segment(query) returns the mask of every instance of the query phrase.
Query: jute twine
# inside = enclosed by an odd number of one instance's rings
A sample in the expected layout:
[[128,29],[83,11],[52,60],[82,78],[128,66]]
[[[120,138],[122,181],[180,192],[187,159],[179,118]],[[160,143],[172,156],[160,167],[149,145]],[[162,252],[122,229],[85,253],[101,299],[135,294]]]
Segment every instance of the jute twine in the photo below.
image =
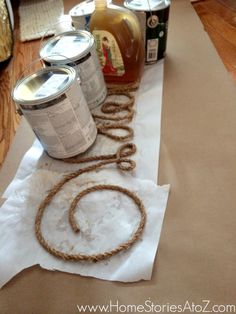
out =
[[[78,254],[72,254],[60,251],[47,242],[42,233],[41,229],[41,225],[44,212],[58,192],[62,189],[65,184],[84,173],[91,172],[107,165],[115,163],[118,169],[124,171],[130,171],[134,169],[136,165],[134,161],[126,157],[133,155],[136,151],[136,146],[132,143],[128,143],[120,146],[116,153],[107,155],[90,156],[83,158],[74,158],[64,159],[65,162],[74,163],[92,162],[97,161],[97,163],[91,165],[78,170],[67,175],[52,188],[40,205],[35,220],[35,230],[36,236],[40,244],[51,254],[64,260],[97,262],[108,258],[124,250],[128,249],[139,239],[143,232],[146,220],[146,213],[145,208],[141,200],[131,191],[122,187],[115,185],[96,185],[88,188],[77,194],[70,205],[69,212],[69,222],[73,231],[77,233],[80,231],[79,223],[75,220],[75,212],[81,198],[88,194],[96,191],[109,190],[115,191],[124,194],[130,198],[136,206],[140,213],[140,222],[130,239],[129,239],[115,248],[101,253],[89,255],[77,253]],[[106,102],[100,110],[104,113],[113,114],[112,119],[105,118],[101,115],[94,116],[95,119],[102,119],[115,121],[126,120],[130,121],[133,116],[133,111],[134,97],[129,93],[130,87],[123,91],[114,88],[109,91],[109,95],[126,95],[129,100],[125,103]],[[104,135],[117,141],[124,141],[133,137],[133,130],[124,124],[116,124],[112,124],[98,126],[99,133]],[[127,136],[118,136],[108,132],[108,130],[120,128],[127,131]],[[125,117],[114,116],[114,114],[122,111],[126,111],[127,113]]]
[[[108,90],[108,96],[119,95],[126,96],[128,100],[125,102],[119,103],[110,101],[106,102],[101,106],[101,110],[103,114],[97,115],[99,114],[93,114],[93,118],[95,119],[112,121],[116,121],[117,123],[101,124],[97,123],[97,127],[98,133],[106,136],[116,141],[125,141],[133,138],[133,129],[128,126],[124,124],[124,121],[129,122],[131,121],[134,115],[134,110],[133,108],[135,99],[133,95],[131,95],[129,91],[123,91],[116,89],[113,86],[113,90]],[[126,133],[125,135],[119,136],[112,133],[111,130],[117,130],[117,129],[125,131]],[[126,112],[126,114],[120,115],[115,115],[122,112]],[[122,121],[122,123],[119,122]]]

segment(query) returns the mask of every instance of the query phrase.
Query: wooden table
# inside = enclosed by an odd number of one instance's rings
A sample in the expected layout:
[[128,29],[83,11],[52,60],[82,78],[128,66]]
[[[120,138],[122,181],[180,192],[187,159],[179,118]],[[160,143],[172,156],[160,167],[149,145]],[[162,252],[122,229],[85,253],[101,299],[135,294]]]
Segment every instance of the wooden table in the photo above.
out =
[[[158,184],[171,183],[171,190],[151,281],[132,283],[111,282],[64,273],[46,271],[37,266],[24,270],[3,287],[0,293],[0,302],[1,314],[23,314],[27,313],[68,314],[79,313],[77,305],[107,305],[111,304],[143,305],[148,299],[156,305],[185,305],[186,303],[204,306],[203,300],[209,300],[211,311],[213,305],[235,304],[236,278],[236,230],[235,226],[236,218],[235,202],[236,180],[236,147],[235,143],[236,129],[236,88],[204,30],[189,0],[177,0],[172,3],[170,13],[167,55],[165,61],[162,117],[159,174]],[[31,129],[23,122],[19,128],[8,156],[0,172],[0,193],[12,179],[21,157],[34,140]],[[111,313],[118,313],[114,306]]]
[[197,0],[193,5],[203,24],[205,29],[217,50],[224,64],[233,77],[236,83],[236,2],[233,0]]

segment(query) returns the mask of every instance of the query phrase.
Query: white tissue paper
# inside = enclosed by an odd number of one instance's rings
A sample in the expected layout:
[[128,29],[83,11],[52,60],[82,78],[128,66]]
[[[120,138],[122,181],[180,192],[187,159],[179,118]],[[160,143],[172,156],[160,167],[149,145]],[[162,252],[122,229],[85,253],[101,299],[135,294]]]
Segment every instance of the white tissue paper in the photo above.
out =
[[114,191],[98,191],[85,196],[77,206],[76,217],[81,230],[79,234],[73,233],[68,222],[68,211],[69,203],[81,189],[94,184],[114,184],[128,189],[135,193],[142,201],[146,209],[147,219],[143,235],[140,240],[129,249],[118,254],[106,260],[95,263],[89,262],[74,262],[64,261],[51,255],[41,247],[36,238],[34,228],[34,222],[38,207],[48,190],[60,179],[63,175],[45,170],[38,170],[24,181],[25,188],[16,190],[13,197],[9,198],[1,210],[0,221],[1,228],[0,233],[0,269],[2,270],[0,278],[0,286],[4,285],[9,279],[25,268],[37,264],[44,268],[51,270],[57,270],[109,280],[114,280],[128,282],[151,278],[152,268],[160,235],[166,205],[168,196],[169,186],[159,187],[150,181],[135,179],[128,175],[120,174],[115,170],[107,169],[95,174],[83,175],[67,184],[45,211],[42,222],[42,231],[44,236],[51,245],[62,251],[69,253],[98,254],[116,247],[130,238],[132,234],[136,229],[140,219],[139,210],[127,196]]

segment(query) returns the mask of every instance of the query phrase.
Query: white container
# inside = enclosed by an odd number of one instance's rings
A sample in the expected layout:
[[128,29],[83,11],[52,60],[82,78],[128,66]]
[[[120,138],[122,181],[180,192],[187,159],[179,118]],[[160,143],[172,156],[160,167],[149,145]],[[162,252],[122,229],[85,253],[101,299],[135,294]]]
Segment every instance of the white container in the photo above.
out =
[[79,83],[77,79],[76,71],[71,67],[66,66],[54,67],[56,66],[42,69],[18,81],[12,93],[13,99],[20,109],[32,128],[44,148],[51,157],[58,158],[68,158],[84,152],[92,145],[96,138],[97,133],[97,129],[88,107]]
[[75,68],[81,80],[81,86],[89,107],[91,110],[103,102],[107,94],[107,89],[105,83],[104,78],[96,51],[94,38],[91,33],[85,31],[76,31],[65,32],[48,40],[40,50],[40,56],[44,61],[47,66],[57,65],[58,66],[66,64]]
[[89,31],[89,27],[90,21],[91,16],[95,9],[95,6],[94,1],[90,1],[92,0],[88,1],[84,1],[74,7],[70,10],[69,14],[71,17],[73,25],[76,29],[86,30]]

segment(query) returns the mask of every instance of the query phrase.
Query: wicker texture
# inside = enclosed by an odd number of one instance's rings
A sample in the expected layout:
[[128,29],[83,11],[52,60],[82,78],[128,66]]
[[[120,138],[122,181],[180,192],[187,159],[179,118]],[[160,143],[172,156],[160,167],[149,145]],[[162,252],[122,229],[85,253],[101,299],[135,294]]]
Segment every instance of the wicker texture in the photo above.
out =
[[63,0],[21,0],[19,8],[20,24],[20,37],[21,41],[27,41],[40,38],[46,36],[54,34],[54,26],[58,21],[60,17],[64,11]]

